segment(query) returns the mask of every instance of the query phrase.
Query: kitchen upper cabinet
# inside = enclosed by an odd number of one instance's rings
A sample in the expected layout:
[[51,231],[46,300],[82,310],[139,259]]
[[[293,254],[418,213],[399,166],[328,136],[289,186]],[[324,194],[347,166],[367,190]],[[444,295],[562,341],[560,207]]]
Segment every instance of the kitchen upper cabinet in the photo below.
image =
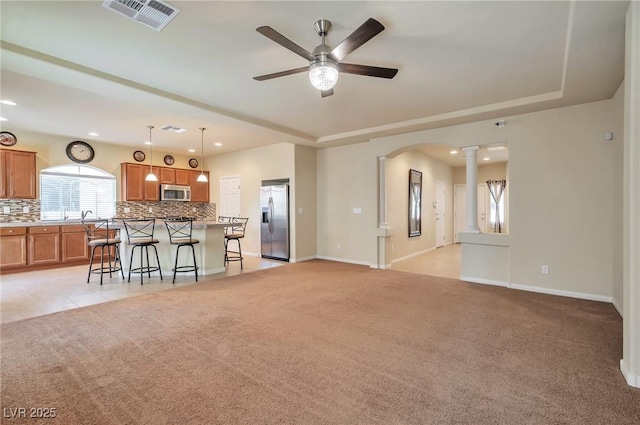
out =
[[[198,182],[197,179],[201,172],[199,171],[189,171],[190,175],[191,198],[192,202],[198,202],[209,203],[209,182]],[[209,172],[204,172],[208,179],[209,177]]]
[[32,152],[9,150],[2,150],[0,153],[0,198],[27,199],[36,199],[36,153]]
[[0,255],[0,268],[4,269],[20,267],[25,267],[27,264],[27,227],[16,227],[14,228],[4,228],[0,229],[0,251],[3,255]]
[[191,171],[190,170],[182,169],[175,169],[175,184],[178,185],[190,185],[190,175]]
[[171,168],[162,167],[159,172],[160,176],[160,184],[176,184],[176,170]]
[[[127,201],[159,201],[159,182],[149,182],[144,179],[149,172],[150,166],[127,163],[122,163],[121,168],[122,200]],[[161,166],[154,168],[154,174],[159,173]]]

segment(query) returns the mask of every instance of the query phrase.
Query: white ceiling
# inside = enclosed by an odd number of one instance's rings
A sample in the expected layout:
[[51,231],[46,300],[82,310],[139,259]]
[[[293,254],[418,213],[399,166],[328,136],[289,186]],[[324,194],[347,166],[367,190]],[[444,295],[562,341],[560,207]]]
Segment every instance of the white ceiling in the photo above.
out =
[[[181,135],[154,129],[154,145],[186,155],[186,148],[200,148],[200,127],[205,127],[205,155],[210,155],[280,142],[301,143],[318,147],[365,141],[375,137],[611,98],[624,78],[624,20],[629,1],[542,1],[466,2],[448,1],[316,2],[168,1],[182,12],[159,33],[102,7],[102,1],[4,1],[0,2],[1,21],[1,98],[14,100],[18,106],[1,106],[2,129],[17,134],[22,130],[52,134],[70,138],[138,146],[148,139],[148,126],[174,125],[189,130]],[[394,80],[342,74],[332,96],[322,99],[303,73],[260,82],[251,77],[308,65],[305,60],[256,32],[256,28],[267,24],[310,52],[320,41],[312,26],[321,17],[334,23],[327,42],[334,47],[371,16],[387,28],[346,58],[345,62],[400,69]],[[96,139],[87,135],[91,130],[101,134]],[[212,146],[218,140],[223,147]]]

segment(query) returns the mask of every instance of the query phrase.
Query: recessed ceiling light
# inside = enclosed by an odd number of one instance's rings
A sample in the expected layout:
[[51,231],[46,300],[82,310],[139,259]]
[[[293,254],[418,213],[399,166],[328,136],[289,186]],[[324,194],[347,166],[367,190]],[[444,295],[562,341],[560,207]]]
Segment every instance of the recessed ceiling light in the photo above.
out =
[[188,152],[192,153],[196,152],[195,149],[188,149]]
[[489,157],[485,157],[484,156],[483,161],[488,161],[491,159]]
[[506,150],[506,147],[502,146],[492,146],[487,148],[487,150],[491,152],[500,151]]
[[144,142],[145,145],[152,145],[152,142],[148,141]]
[[459,152],[456,150],[451,150],[450,153],[451,155],[455,155]]
[[0,104],[1,103],[6,105],[15,106],[18,104],[10,100],[6,99],[4,100],[0,100]]
[[100,135],[99,134],[95,132],[91,132],[87,134],[90,136],[96,137]]
[[0,117],[0,121],[7,121],[7,119],[3,117]]
[[223,145],[223,144],[219,142],[215,142],[214,145],[214,146],[218,146],[219,147]]

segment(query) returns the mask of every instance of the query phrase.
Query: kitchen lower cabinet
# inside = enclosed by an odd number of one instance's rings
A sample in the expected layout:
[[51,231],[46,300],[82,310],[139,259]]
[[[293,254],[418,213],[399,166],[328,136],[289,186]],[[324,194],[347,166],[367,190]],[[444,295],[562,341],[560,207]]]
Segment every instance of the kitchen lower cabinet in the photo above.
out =
[[28,254],[28,261],[29,265],[39,265],[60,262],[60,230],[59,226],[39,226],[37,227],[30,227],[28,230],[29,235]]
[[4,228],[0,229],[0,268],[5,269],[18,268],[27,266],[27,227],[16,227],[14,228]]
[[61,233],[61,262],[64,263],[87,260],[89,257],[89,251],[86,233],[83,225],[72,226],[63,226]]
[[89,263],[89,250],[84,225],[63,225],[61,226],[23,226],[0,228],[0,273],[9,273],[49,268],[55,268]]

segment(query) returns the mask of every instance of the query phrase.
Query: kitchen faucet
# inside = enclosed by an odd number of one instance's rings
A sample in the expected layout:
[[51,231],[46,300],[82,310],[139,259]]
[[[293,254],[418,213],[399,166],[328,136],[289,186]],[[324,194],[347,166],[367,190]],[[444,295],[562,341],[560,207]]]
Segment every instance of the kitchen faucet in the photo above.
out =
[[68,209],[66,206],[63,211],[63,220],[65,220],[65,222],[68,218]]
[[86,210],[88,211],[82,211],[81,214],[81,219],[84,220],[89,213],[94,213],[90,210]]

